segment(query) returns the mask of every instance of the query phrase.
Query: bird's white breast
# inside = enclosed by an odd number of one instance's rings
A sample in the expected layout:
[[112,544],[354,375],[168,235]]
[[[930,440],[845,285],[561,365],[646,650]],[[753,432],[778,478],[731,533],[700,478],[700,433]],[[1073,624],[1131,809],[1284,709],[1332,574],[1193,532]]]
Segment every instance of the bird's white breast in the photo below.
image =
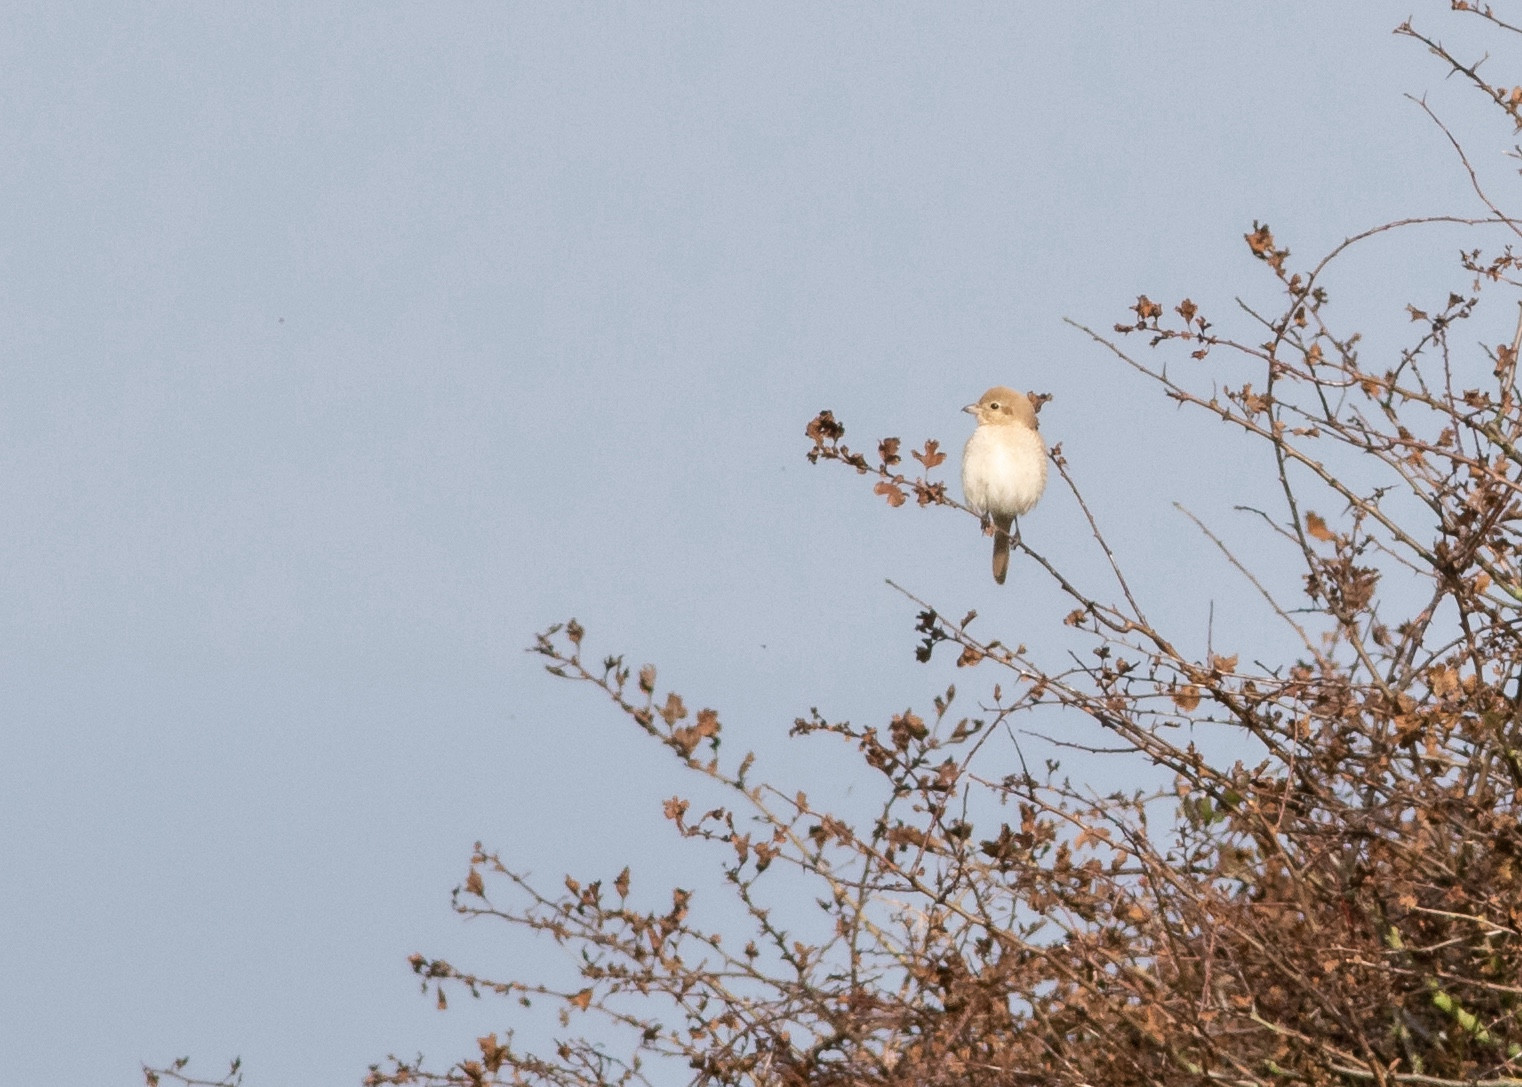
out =
[[962,477],[967,504],[982,514],[1019,516],[1028,512],[1041,496],[1046,483],[1047,461],[1044,445],[1038,432],[1025,426],[979,426],[968,441],[964,453]]

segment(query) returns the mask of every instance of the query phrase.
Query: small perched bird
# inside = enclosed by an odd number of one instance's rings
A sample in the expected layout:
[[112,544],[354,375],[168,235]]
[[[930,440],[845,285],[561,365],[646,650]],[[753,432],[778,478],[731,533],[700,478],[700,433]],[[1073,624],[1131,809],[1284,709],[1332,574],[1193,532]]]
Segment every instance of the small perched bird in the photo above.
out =
[[1032,509],[1043,493],[1047,472],[1047,452],[1038,431],[1033,402],[1027,395],[1003,386],[996,386],[985,392],[978,402],[962,409],[976,417],[977,427],[965,446],[962,469],[963,488],[968,506],[982,516],[985,530],[991,520],[994,530],[992,568],[996,583],[1004,584],[1008,568],[1011,526],[1016,518]]

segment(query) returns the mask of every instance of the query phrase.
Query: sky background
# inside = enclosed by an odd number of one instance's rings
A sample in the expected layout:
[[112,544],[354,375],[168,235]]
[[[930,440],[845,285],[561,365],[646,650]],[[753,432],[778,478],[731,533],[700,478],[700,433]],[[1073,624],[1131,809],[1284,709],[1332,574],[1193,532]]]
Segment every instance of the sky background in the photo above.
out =
[[[505,1001],[435,1010],[405,964],[411,952],[533,975],[554,951],[453,915],[447,903],[478,838],[553,886],[562,871],[605,877],[632,863],[638,888],[695,880],[659,809],[684,779],[595,693],[548,678],[525,648],[539,629],[575,615],[588,629],[588,654],[625,653],[725,722],[726,748],[755,749],[776,780],[848,793],[864,773],[848,751],[785,739],[800,713],[874,723],[959,683],[969,711],[1000,676],[912,663],[914,610],[885,577],[955,615],[977,607],[988,634],[1061,654],[1068,603],[1028,562],[996,589],[976,522],[954,510],[889,510],[854,473],[805,463],[804,424],[829,407],[860,449],[889,434],[958,451],[972,424],[958,409],[998,382],[1052,394],[1042,416],[1154,618],[1191,651],[1283,651],[1238,579],[1171,504],[1183,502],[1292,586],[1294,565],[1231,506],[1266,496],[1262,457],[1162,395],[1061,319],[1110,328],[1142,292],[1170,306],[1189,295],[1221,326],[1252,336],[1231,300],[1272,301],[1272,284],[1240,239],[1258,218],[1300,259],[1389,218],[1480,211],[1442,134],[1405,95],[1428,95],[1507,196],[1511,134],[1420,45],[1389,33],[1407,15],[1473,55],[1496,50],[1442,4],[350,4],[14,4],[0,14],[0,509],[0,948],[0,1082],[79,1087],[140,1082],[138,1066],[190,1054],[203,1074],[242,1054],[250,1087],[352,1084],[389,1052],[461,1058],[476,1035],[518,1022]],[[1334,313],[1376,353],[1398,342],[1406,302],[1441,303],[1464,235],[1436,230],[1373,241],[1330,276]],[[1024,525],[1028,543],[1099,587],[1103,574],[1075,503],[1058,482]],[[1513,315],[1493,306],[1463,341],[1507,342]]]

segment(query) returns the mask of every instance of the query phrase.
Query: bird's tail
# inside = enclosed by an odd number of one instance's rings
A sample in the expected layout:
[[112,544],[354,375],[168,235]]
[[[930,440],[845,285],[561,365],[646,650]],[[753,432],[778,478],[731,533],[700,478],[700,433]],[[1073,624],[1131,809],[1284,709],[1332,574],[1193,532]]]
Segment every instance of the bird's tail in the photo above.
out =
[[1009,563],[1009,555],[1010,539],[1009,532],[1012,522],[1011,517],[994,517],[994,539],[992,561],[992,569],[995,582],[1001,585],[1005,582]]

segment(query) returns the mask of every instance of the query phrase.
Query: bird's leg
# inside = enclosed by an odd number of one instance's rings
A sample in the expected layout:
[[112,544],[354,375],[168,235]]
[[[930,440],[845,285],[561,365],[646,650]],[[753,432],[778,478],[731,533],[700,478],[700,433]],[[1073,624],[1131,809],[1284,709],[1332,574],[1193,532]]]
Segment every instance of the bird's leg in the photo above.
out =
[[1012,518],[1012,530],[1010,534],[1011,547],[1019,547],[1021,542],[1021,537],[1019,528],[1018,517]]
[[987,512],[983,512],[980,517],[980,524],[982,532],[986,535],[990,534],[990,530],[992,523],[991,515]]

